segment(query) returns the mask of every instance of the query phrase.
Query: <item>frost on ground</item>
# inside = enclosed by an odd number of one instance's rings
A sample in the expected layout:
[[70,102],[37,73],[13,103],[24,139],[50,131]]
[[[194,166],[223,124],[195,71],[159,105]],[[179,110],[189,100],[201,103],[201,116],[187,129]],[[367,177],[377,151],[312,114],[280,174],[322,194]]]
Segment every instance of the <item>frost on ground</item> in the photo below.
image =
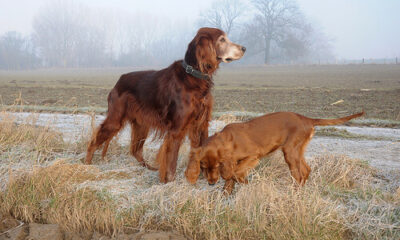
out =
[[[298,191],[292,183],[288,169],[279,152],[260,162],[260,166],[250,174],[250,184],[238,185],[234,196],[226,198],[220,193],[224,182],[220,181],[214,186],[209,186],[203,177],[195,186],[188,184],[184,177],[190,147],[187,141],[181,146],[175,181],[167,184],[159,184],[158,174],[141,167],[128,152],[127,144],[130,140],[129,126],[117,137],[118,144],[112,143],[105,161],[100,160],[100,150],[95,156],[93,165],[85,165],[80,162],[85,156],[86,143],[92,129],[90,116],[65,114],[1,113],[0,140],[9,144],[1,135],[15,137],[8,148],[0,145],[0,186],[2,191],[7,191],[6,186],[11,188],[1,207],[26,222],[39,221],[59,224],[72,231],[81,230],[82,226],[96,231],[100,229],[110,235],[129,225],[134,231],[153,230],[177,230],[183,235],[197,239],[252,239],[269,238],[273,239],[296,235],[295,239],[342,239],[351,230],[351,237],[361,239],[395,238],[400,236],[400,209],[398,204],[400,200],[399,151],[398,132],[394,131],[386,141],[345,139],[315,136],[307,150],[307,161],[312,169],[311,176],[305,187]],[[160,143],[149,137],[144,148],[145,159],[153,165]],[[220,130],[229,122],[235,121],[234,118],[223,117],[210,123],[210,134]],[[58,145],[59,136],[40,126],[47,126],[59,132],[68,144]],[[7,128],[20,129],[21,134],[8,135],[1,132]],[[387,129],[372,128],[374,134],[387,134]],[[103,120],[103,116],[96,116],[95,126]],[[354,158],[366,161],[380,170],[377,170]],[[76,222],[71,221],[71,216],[80,216],[75,218]],[[21,176],[22,181],[12,181]],[[202,222],[213,222],[209,226]]]
[[[376,137],[383,137],[387,139],[383,140],[344,139],[328,137],[321,137],[315,136],[312,140],[306,152],[306,156],[310,157],[324,153],[329,153],[344,154],[354,158],[358,158],[369,162],[371,165],[380,169],[391,170],[395,169],[400,171],[400,129],[368,127],[357,127],[335,126],[338,129],[344,129],[351,133],[367,136]],[[83,136],[89,136],[92,128],[91,124],[97,126],[104,120],[104,116],[96,115],[94,123],[92,123],[91,116],[82,114],[64,114],[42,113],[23,113],[7,113],[18,123],[28,123],[40,126],[49,126],[55,130],[60,132],[64,135],[64,140],[71,142],[77,141]],[[211,121],[209,129],[210,135],[222,129],[231,119],[226,120],[215,120]],[[119,133],[118,142],[123,145],[127,145],[130,140],[130,128],[128,124],[124,130]],[[160,141],[153,141],[151,135],[145,143],[147,149],[157,150],[160,145]]]
[[[368,127],[357,127],[335,126],[335,128],[344,129],[351,133],[375,137],[384,137],[389,140],[344,139],[335,137],[323,137],[315,136],[310,143],[307,149],[306,157],[311,158],[323,154],[338,154],[367,161],[370,165],[379,169],[383,177],[390,179],[394,177],[397,178],[400,170],[400,129]],[[89,139],[92,128],[92,125],[97,126],[104,120],[104,116],[99,115],[93,116],[81,114],[30,113],[22,112],[18,113],[1,113],[0,118],[8,118],[18,124],[29,124],[37,126],[47,126],[54,130],[62,133],[65,141],[70,142],[76,142],[84,138]],[[159,140],[154,140],[150,135],[145,143],[144,150],[145,157],[149,163],[154,164],[154,160],[161,143]],[[134,162],[133,158],[127,156],[128,159],[114,159],[115,157],[108,153],[109,163],[99,165],[103,170],[108,169],[112,169],[116,170],[121,165],[120,161],[127,161],[131,163],[132,167],[131,171],[138,172],[136,175],[140,176],[140,167],[134,167]],[[210,122],[209,133],[211,135],[220,130],[229,122],[236,121],[229,114],[224,117],[220,117],[221,120],[214,120]],[[128,145],[130,140],[130,127],[128,124],[120,133],[117,138],[118,143],[123,146]],[[179,164],[185,166],[189,149],[188,140],[182,146],[181,151]],[[157,182],[158,175],[154,172],[145,182],[149,182],[149,185]],[[138,181],[137,178],[124,180],[114,180],[110,179],[110,184],[115,184],[115,186],[121,186],[119,181]],[[20,169],[22,163],[14,163],[13,169]],[[114,190],[121,191],[124,189]],[[81,158],[85,157],[81,154]]]

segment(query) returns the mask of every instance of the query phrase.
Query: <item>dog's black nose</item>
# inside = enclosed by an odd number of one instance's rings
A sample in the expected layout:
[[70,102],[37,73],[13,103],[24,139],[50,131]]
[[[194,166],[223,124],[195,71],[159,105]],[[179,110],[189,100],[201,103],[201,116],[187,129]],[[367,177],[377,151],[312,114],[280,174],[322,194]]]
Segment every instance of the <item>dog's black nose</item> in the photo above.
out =
[[241,50],[244,52],[246,51],[246,47],[242,46]]
[[209,183],[210,187],[211,186],[215,185],[215,183]]

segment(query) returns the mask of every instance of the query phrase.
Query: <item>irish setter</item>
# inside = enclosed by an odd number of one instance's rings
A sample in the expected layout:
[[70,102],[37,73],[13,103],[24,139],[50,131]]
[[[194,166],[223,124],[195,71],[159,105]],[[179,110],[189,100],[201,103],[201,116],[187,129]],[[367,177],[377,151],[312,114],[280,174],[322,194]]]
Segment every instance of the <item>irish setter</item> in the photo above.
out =
[[188,46],[184,60],[176,61],[166,68],[158,71],[153,70],[132,72],[122,75],[108,96],[108,110],[107,117],[94,133],[87,149],[86,164],[91,164],[94,152],[104,143],[102,157],[104,158],[110,141],[128,121],[132,129],[130,149],[132,155],[144,166],[152,170],[157,170],[156,168],[149,166],[143,158],[142,152],[144,143],[150,130],[155,130],[159,136],[164,136],[164,141],[157,155],[160,181],[164,183],[174,180],[177,162],[178,152],[183,139],[188,133],[192,148],[200,146],[208,136],[208,123],[211,118],[213,99],[210,91],[213,85],[212,77],[221,62],[230,62],[241,58],[246,50],[243,46],[231,42],[223,31],[213,28],[201,28]]
[[260,158],[278,149],[282,149],[286,163],[288,164],[292,177],[296,180],[299,185],[304,185],[309,175],[311,170],[305,161],[304,156],[307,144],[309,143],[314,133],[314,127],[340,124],[355,118],[362,116],[364,112],[337,119],[311,119],[296,113],[288,112],[277,112],[258,117],[243,123],[235,123],[227,125],[222,131],[210,137],[202,147],[192,149],[188,166],[185,172],[185,176],[189,182],[194,184],[197,180],[201,170],[207,179],[209,184],[212,185],[216,183],[221,175],[225,182],[224,190],[229,194],[232,192],[235,182],[247,183],[246,177],[250,170],[254,168],[258,163]]

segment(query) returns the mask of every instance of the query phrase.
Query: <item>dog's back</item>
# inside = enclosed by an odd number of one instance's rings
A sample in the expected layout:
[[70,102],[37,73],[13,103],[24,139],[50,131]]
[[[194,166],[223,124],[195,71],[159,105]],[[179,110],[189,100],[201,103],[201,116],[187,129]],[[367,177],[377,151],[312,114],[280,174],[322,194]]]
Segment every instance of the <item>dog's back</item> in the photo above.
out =
[[[265,155],[281,147],[290,134],[295,131],[311,131],[312,125],[303,123],[302,116],[291,112],[278,112],[261,116],[242,123],[233,123],[228,125],[219,133],[218,133],[209,140],[210,143],[218,141],[219,142],[226,147],[232,147],[232,151],[236,152],[240,152],[244,154],[253,154],[255,153],[260,156]],[[300,124],[303,128],[297,128]]]

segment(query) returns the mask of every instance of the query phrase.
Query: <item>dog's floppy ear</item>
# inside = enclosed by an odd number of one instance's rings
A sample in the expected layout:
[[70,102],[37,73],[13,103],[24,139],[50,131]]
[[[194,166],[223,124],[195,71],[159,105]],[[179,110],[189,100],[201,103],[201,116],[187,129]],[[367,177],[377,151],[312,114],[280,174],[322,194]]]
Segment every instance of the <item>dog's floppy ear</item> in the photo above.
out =
[[213,41],[212,40],[210,36],[205,35],[201,35],[197,37],[196,46],[196,53],[195,53],[199,68],[201,72],[210,74],[214,72],[217,68],[218,67],[218,63],[217,56]]
[[200,146],[199,148],[195,148],[191,150],[189,158],[189,162],[187,168],[185,172],[186,180],[192,184],[196,183],[197,180],[200,174],[200,161],[202,157],[202,150]]

